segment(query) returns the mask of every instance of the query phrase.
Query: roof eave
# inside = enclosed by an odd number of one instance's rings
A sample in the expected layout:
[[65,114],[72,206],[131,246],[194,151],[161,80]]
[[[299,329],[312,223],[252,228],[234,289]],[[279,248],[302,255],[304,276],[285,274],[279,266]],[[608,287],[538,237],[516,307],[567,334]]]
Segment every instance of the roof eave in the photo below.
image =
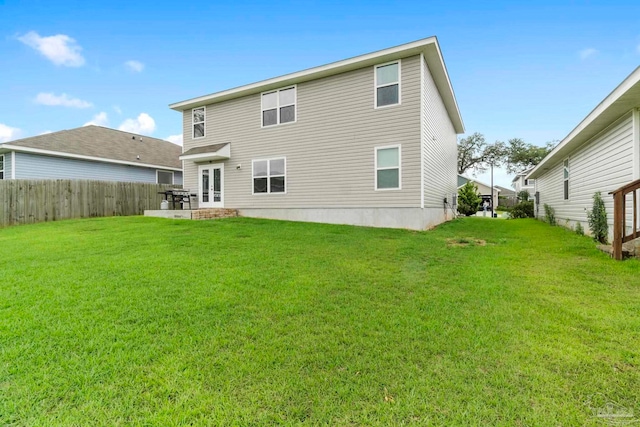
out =
[[151,164],[105,158],[58,151],[48,150],[22,146],[12,145],[9,143],[0,144],[0,152],[8,152],[12,151],[33,154],[47,155],[48,156],[69,158],[106,163],[117,164],[147,168],[168,170],[181,172],[182,168],[174,166]]
[[456,133],[464,133],[464,126],[455,96],[438,43],[437,38],[434,36],[409,43],[312,68],[242,86],[211,94],[174,103],[168,106],[175,111],[182,111],[270,90],[289,85],[297,84],[374,65],[410,56],[423,54],[431,72],[455,129]]

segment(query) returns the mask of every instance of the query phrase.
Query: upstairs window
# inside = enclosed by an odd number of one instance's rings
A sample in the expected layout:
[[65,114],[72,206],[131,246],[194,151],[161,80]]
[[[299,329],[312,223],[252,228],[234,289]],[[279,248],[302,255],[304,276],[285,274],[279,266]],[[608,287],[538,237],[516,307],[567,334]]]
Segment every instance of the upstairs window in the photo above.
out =
[[262,122],[262,126],[265,127],[292,122],[296,121],[296,86],[263,93],[261,99]]
[[376,108],[400,104],[400,61],[391,63],[375,66],[375,104]]
[[525,185],[527,186],[531,186],[535,184],[535,179],[526,179],[525,181]]
[[387,147],[377,147],[375,150],[375,163],[376,181],[375,190],[401,189],[400,176],[400,161],[401,157],[400,150],[400,146],[391,146]]
[[564,200],[568,200],[569,198],[569,159],[565,159],[563,163],[563,196]]
[[276,158],[274,159],[255,160],[252,162],[253,189],[253,194],[284,193],[286,189],[286,177],[285,158]]
[[4,178],[4,155],[2,154],[0,154],[0,180],[3,180]]
[[205,136],[205,125],[206,111],[205,107],[201,107],[192,109],[192,124],[193,122],[192,137],[194,139],[201,138]]

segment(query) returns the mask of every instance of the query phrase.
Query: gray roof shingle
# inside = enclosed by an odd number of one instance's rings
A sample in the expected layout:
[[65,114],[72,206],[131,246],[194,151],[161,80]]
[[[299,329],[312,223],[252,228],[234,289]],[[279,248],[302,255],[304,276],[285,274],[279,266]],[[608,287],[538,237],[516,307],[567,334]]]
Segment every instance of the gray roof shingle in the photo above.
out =
[[[92,125],[6,142],[7,145],[52,151],[56,152],[95,157],[107,160],[123,161],[142,164],[162,166],[181,169],[182,165],[179,157],[182,153],[182,148],[168,141],[118,130]],[[4,145],[0,144],[0,150]]]

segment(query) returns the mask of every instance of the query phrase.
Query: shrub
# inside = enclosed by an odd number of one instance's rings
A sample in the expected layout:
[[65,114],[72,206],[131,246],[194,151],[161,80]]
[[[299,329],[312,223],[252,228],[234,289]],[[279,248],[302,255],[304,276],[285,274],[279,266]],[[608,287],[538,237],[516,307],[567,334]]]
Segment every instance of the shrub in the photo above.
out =
[[525,202],[526,202],[529,200],[530,196],[529,192],[526,190],[521,190],[517,195],[518,200]]
[[555,216],[555,209],[548,205],[549,204],[544,204],[545,216],[545,221],[551,225],[554,226],[557,224]]
[[574,232],[579,235],[584,235],[584,230],[580,222],[577,222]]
[[458,190],[458,212],[464,215],[469,216],[474,214],[478,212],[481,201],[481,197],[477,194],[477,187],[474,182],[469,181]]
[[512,208],[510,213],[512,218],[516,219],[523,218],[534,218],[534,205],[533,201],[522,201]]
[[594,239],[599,242],[605,244],[607,243],[608,231],[606,208],[600,192],[596,192],[593,197],[593,205],[592,210],[587,212],[588,219],[588,223]]

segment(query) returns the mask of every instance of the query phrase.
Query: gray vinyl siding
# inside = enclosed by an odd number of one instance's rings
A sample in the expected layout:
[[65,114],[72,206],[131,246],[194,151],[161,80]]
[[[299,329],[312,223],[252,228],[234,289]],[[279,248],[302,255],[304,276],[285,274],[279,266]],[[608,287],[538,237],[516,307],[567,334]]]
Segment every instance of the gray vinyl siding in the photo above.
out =
[[451,196],[457,193],[457,136],[439,92],[428,68],[426,61],[422,60],[423,73],[422,120],[422,130],[421,134],[423,149],[424,208],[442,208],[445,196],[449,201]]
[[3,175],[3,179],[7,180],[11,178],[11,170],[12,166],[11,161],[11,152],[7,152],[7,153],[0,154],[0,156],[4,156],[4,167],[3,171],[4,171]]
[[569,178],[569,199],[564,201],[563,184],[563,159],[550,167],[548,171],[536,180],[536,189],[540,194],[540,206],[538,214],[540,218],[544,217],[544,211],[543,207],[545,203],[554,208],[556,217],[562,221],[579,221],[584,224],[587,220],[587,210],[591,210],[593,202],[593,195],[598,191],[602,192],[602,197],[606,204],[608,220],[611,228],[613,224],[613,197],[608,193],[632,181],[633,177],[633,135],[632,116],[630,112],[622,117],[598,135],[573,152],[568,156],[570,173]]
[[[206,106],[206,137],[192,140],[192,113],[190,109],[184,112],[184,149],[220,143],[231,143],[231,159],[225,162],[224,191],[225,207],[238,208],[420,207],[420,66],[419,55],[401,60],[401,105],[374,109],[374,67],[368,67],[304,83],[297,84],[296,122],[261,129],[261,94],[256,94]],[[252,195],[252,160],[277,157],[286,157],[286,194]],[[374,147],[401,144],[401,190],[375,191]],[[184,161],[185,187],[197,191],[197,163]]]
[[[135,182],[156,183],[156,169],[83,160],[16,152],[16,179],[85,179],[107,181],[118,181]],[[182,173],[174,170],[174,184],[178,185],[182,183]]]

